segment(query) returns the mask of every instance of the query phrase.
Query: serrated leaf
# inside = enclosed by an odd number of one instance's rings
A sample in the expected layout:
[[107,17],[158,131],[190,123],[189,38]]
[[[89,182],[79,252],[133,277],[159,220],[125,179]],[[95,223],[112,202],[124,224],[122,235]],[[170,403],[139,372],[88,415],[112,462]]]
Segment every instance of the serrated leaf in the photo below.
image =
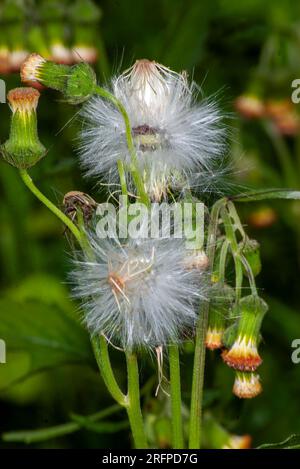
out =
[[269,190],[252,191],[247,193],[234,196],[230,199],[236,202],[249,202],[266,200],[275,199],[281,199],[300,200],[300,191],[280,189],[267,189]]

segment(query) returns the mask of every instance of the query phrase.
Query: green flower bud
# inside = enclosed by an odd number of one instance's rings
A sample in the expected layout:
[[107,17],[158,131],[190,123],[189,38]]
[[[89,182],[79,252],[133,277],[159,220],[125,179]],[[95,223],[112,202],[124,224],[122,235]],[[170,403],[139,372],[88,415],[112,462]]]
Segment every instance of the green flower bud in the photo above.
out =
[[17,88],[12,90],[8,93],[7,97],[12,113],[10,132],[9,138],[1,147],[2,154],[5,160],[12,165],[20,169],[28,168],[36,164],[45,154],[46,150],[39,140],[37,130],[37,120],[36,111],[38,100],[40,95],[38,91],[32,88]]
[[208,323],[208,327],[206,335],[206,347],[212,350],[217,349],[222,347],[223,343],[223,335],[225,330],[226,324],[227,319],[229,315],[235,295],[234,296],[234,291],[229,285],[217,283],[212,286],[210,305]]
[[[244,256],[248,262],[250,266],[254,276],[256,276],[260,273],[261,269],[260,246],[260,245],[256,240],[252,239],[247,239],[246,242],[241,241],[240,246],[241,252]],[[244,272],[246,273],[245,269],[244,267]]]
[[68,102],[75,104],[81,103],[88,99],[94,92],[96,84],[96,77],[92,68],[87,64],[82,62],[72,66],[57,64],[44,58],[37,54],[31,54],[24,62],[21,69],[21,78],[23,82],[30,83],[38,82],[47,87],[49,87],[62,92]]
[[78,104],[83,102],[87,100],[93,93],[95,89],[96,83],[96,76],[93,70],[87,63],[81,62],[71,67],[70,73],[69,73],[65,88],[64,93],[66,97],[67,101],[73,104]]
[[235,311],[239,319],[236,328],[231,327],[231,337],[228,331],[227,336],[227,341],[232,341],[233,333],[236,331],[235,339],[230,349],[223,352],[222,357],[225,363],[229,366],[237,370],[246,371],[253,371],[261,364],[262,360],[258,353],[257,347],[260,339],[260,330],[263,318],[268,309],[267,304],[260,298],[254,295],[250,295],[241,299]]

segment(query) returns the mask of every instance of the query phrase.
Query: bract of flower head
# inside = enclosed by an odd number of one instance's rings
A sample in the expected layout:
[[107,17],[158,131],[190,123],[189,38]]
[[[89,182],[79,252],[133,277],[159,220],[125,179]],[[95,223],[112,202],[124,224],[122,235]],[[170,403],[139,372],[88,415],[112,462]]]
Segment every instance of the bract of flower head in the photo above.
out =
[[222,357],[225,363],[229,366],[235,369],[239,370],[250,371],[254,371],[262,363],[262,359],[258,353],[256,342],[252,339],[245,336],[239,336],[229,351],[225,349],[222,353]]
[[222,358],[227,365],[237,370],[246,371],[254,371],[263,362],[258,352],[257,347],[260,337],[260,330],[263,319],[267,311],[268,307],[266,303],[262,299],[255,295],[249,295],[241,299],[236,307],[236,314],[240,315],[238,320],[236,336],[234,342],[229,350],[224,350],[222,354]]
[[211,349],[209,350],[214,350],[218,349],[222,347],[222,338],[224,330],[215,328],[208,327],[206,334],[205,342],[206,348]]
[[46,154],[46,150],[39,140],[37,129],[37,121],[36,110],[40,94],[36,89],[30,88],[17,88],[9,91],[7,97],[10,108],[12,112],[9,138],[1,147],[1,151],[5,160],[10,164],[20,169],[24,169],[34,165]]
[[[216,161],[223,155],[225,146],[225,132],[221,124],[221,115],[214,100],[196,101],[199,90],[194,82],[189,83],[186,74],[175,72],[153,61],[144,59],[138,61],[128,70],[113,79],[111,84],[112,92],[124,107],[128,115],[139,168],[150,196],[165,196],[169,189],[187,187],[189,179],[196,171],[207,175],[207,179],[214,176],[212,168]],[[130,162],[130,155],[128,151],[123,117],[112,103],[100,97],[93,97],[83,110],[84,125],[81,137],[82,141],[80,149],[81,163],[88,176],[97,176],[109,173],[112,180],[117,180],[117,161],[122,160],[126,167]]]
[[122,242],[116,237],[102,239],[91,234],[92,260],[85,258],[74,263],[74,270],[71,276],[74,287],[74,296],[82,300],[84,309],[84,323],[93,334],[103,334],[110,340],[121,345],[125,348],[130,348],[143,346],[154,347],[172,342],[179,342],[188,336],[196,321],[200,301],[207,297],[207,281],[198,270],[187,270],[184,265],[186,247],[183,239],[130,237]]
[[260,381],[259,375],[255,373],[250,372],[250,373],[241,372],[237,372],[235,378],[233,388],[233,392],[237,397],[247,399],[253,398],[259,395],[262,391],[262,387]]

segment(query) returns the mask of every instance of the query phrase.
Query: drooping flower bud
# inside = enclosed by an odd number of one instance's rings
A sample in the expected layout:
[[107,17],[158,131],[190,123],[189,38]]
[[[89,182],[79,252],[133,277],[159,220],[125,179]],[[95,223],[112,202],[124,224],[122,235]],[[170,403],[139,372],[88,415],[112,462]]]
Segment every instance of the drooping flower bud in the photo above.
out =
[[92,68],[87,64],[82,62],[73,66],[61,65],[48,60],[37,54],[31,54],[23,64],[21,70],[21,78],[23,82],[38,82],[45,86],[62,92],[67,101],[73,104],[78,104],[88,99],[93,94],[96,83],[96,77]]
[[240,398],[245,399],[250,399],[255,397],[259,395],[262,391],[262,387],[260,381],[259,375],[255,373],[249,372],[236,372],[235,381],[233,387],[233,394]]
[[37,120],[36,111],[38,100],[40,95],[38,91],[32,88],[17,88],[12,90],[8,93],[7,97],[12,113],[10,132],[9,138],[1,147],[1,151],[5,160],[17,168],[22,169],[30,167],[36,164],[45,154],[46,150],[39,140],[37,130]]
[[205,344],[208,349],[213,350],[221,348],[223,344],[222,340],[226,325],[226,321],[229,315],[230,310],[234,299],[234,291],[229,285],[217,283],[212,286],[211,295],[209,314],[208,323],[208,328],[207,330]]
[[254,295],[250,295],[241,299],[237,307],[237,314],[240,316],[237,327],[236,337],[234,342],[229,350],[224,350],[222,357],[225,363],[229,366],[237,370],[244,371],[253,371],[261,364],[262,360],[258,352],[257,348],[260,336],[260,329],[263,318],[267,311],[268,307],[266,303],[260,298]]
[[252,271],[253,275],[256,276],[260,273],[261,269],[260,246],[260,245],[256,240],[247,238],[246,241],[241,241],[239,246],[240,246],[241,253],[242,253],[248,262]]

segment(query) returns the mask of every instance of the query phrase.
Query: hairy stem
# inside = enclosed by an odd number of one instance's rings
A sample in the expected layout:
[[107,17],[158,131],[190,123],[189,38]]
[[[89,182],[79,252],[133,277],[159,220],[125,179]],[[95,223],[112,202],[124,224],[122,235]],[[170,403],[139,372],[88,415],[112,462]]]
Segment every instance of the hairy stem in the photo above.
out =
[[108,344],[106,339],[103,335],[92,337],[92,344],[98,366],[103,379],[107,388],[112,396],[121,406],[126,407],[127,405],[127,400],[125,394],[121,390],[115,378],[113,370],[111,365],[108,348]]
[[138,170],[138,164],[136,152],[132,136],[130,121],[127,113],[124,107],[120,101],[111,93],[98,86],[95,88],[95,92],[102,97],[112,102],[122,115],[124,121],[125,127],[126,139],[129,152],[131,158],[130,167],[130,171],[136,187],[141,202],[148,206],[150,202],[149,203],[149,198],[145,190],[144,184],[141,176]]
[[136,448],[141,449],[147,448],[147,444],[143,420],[140,403],[139,373],[137,359],[136,354],[132,352],[126,352],[127,373],[128,381],[128,392],[126,398],[126,407],[131,428],[134,442]]
[[[204,382],[205,360],[206,351],[205,342],[208,321],[209,307],[209,302],[207,301],[201,309],[196,330],[194,359],[191,401],[190,415],[189,436],[189,449],[200,449],[201,445],[202,427],[202,413],[203,391]],[[227,200],[225,199],[221,199],[216,202],[212,208],[210,221],[207,235],[206,252],[209,259],[210,267],[210,271],[213,272],[218,222],[221,208],[226,204]]]
[[169,356],[170,378],[171,401],[172,417],[172,441],[174,449],[183,449],[184,447],[183,428],[182,424],[181,401],[181,388],[180,371],[180,367],[179,350],[177,345],[171,344],[169,347]]
[[80,231],[72,221],[55,205],[42,193],[40,191],[35,185],[26,169],[20,169],[19,171],[22,179],[25,184],[29,189],[48,209],[61,220],[72,233],[80,245],[82,246],[83,242],[82,235]]

